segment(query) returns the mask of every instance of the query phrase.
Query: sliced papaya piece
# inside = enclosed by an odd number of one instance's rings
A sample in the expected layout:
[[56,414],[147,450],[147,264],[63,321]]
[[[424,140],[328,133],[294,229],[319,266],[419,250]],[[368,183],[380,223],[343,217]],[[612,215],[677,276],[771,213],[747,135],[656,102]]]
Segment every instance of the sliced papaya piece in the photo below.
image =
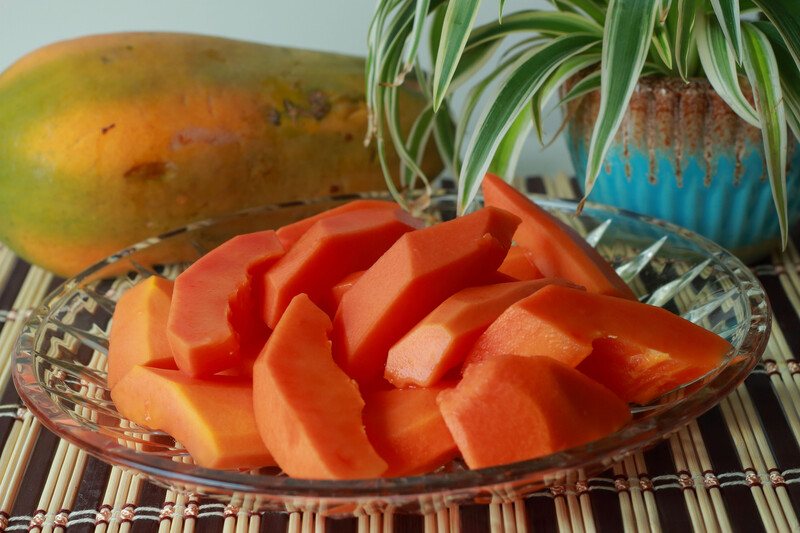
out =
[[601,338],[593,341],[593,350],[576,368],[581,372],[607,387],[625,401],[640,404],[646,404],[661,395],[681,385],[692,381],[704,373],[685,361],[670,357],[667,353],[653,350],[619,338]]
[[520,246],[513,246],[509,251],[504,261],[498,269],[498,272],[517,280],[531,280],[540,279],[545,277],[537,267],[534,262],[530,251]]
[[448,297],[467,286],[479,285],[493,273],[502,262],[509,248],[512,235],[519,221],[517,217],[501,209],[485,208],[463,217],[405,234],[371,266],[344,296],[335,316],[332,340],[335,360],[350,376],[362,383],[382,377],[389,348],[421,319]]
[[551,283],[569,283],[561,280],[547,278],[540,280],[511,282],[463,289],[447,299],[423,319],[389,350],[384,377],[397,387],[415,386],[428,387],[434,385],[452,369],[462,364],[478,338],[494,320],[512,304]]
[[387,467],[368,440],[362,421],[363,400],[356,384],[333,362],[328,334],[331,328],[330,318],[302,293],[294,298],[281,318],[255,363],[253,371],[253,400],[259,432],[280,467],[290,476],[302,478],[327,479],[371,478],[381,475]]
[[157,276],[151,276],[125,292],[116,304],[109,336],[107,375],[108,388],[113,388],[120,379],[132,368],[138,365],[176,369],[172,351],[166,336],[166,327],[173,287],[173,282]]
[[[597,339],[619,339],[622,343],[607,345],[596,354],[597,358],[611,354],[612,358],[604,363],[596,359],[590,364],[590,368],[608,367],[609,379],[604,378],[602,370],[591,373],[601,382],[612,384],[616,370],[612,369],[622,356],[629,358],[623,374],[632,389],[645,382],[655,390],[699,377],[716,367],[731,347],[728,342],[711,332],[661,308],[629,300],[596,294],[552,284],[512,305],[481,335],[468,357],[467,364],[508,353],[520,355],[544,355],[558,360],[572,367],[577,367],[594,351]],[[678,364],[673,369],[677,374],[652,372],[652,364],[667,358]],[[659,371],[667,371],[668,365],[659,367]]]
[[390,465],[384,474],[385,478],[420,474],[430,472],[452,460],[457,456],[458,450],[439,410],[436,399],[442,388],[422,388],[418,389],[398,389],[374,392],[365,397],[366,404],[363,414],[363,418],[368,437],[378,453]]
[[345,293],[350,290],[357,280],[363,275],[364,271],[362,270],[349,274],[343,278],[332,287],[324,300],[324,304],[321,306],[330,316],[334,316],[337,309]]
[[482,468],[536,458],[593,441],[617,431],[632,418],[627,404],[608,389],[579,372],[551,358],[502,355],[467,368],[462,380],[455,388],[441,392],[437,400],[444,419],[465,461],[470,468]]
[[202,379],[190,378],[180,371],[136,366],[126,373],[111,391],[112,399],[121,414],[138,425],[167,432],[185,447],[197,464],[204,467],[222,469],[251,469],[275,464],[256,427],[253,405],[252,385],[249,379],[225,376],[214,376]]
[[531,256],[537,268],[547,277],[556,277],[566,279],[584,287],[590,292],[632,299],[636,299],[632,291],[602,256],[576,232],[538,206],[524,195],[495,175],[487,174],[484,178],[482,188],[486,205],[504,209],[518,216],[522,221],[514,236],[515,243],[531,252]]
[[383,200],[355,200],[337,207],[323,211],[317,214],[286,225],[276,230],[277,236],[285,250],[289,250],[315,223],[323,219],[339,215],[340,214],[362,210],[383,209],[393,210],[398,209],[403,209],[397,203]]
[[[168,321],[167,334],[176,363],[182,371],[193,377],[207,376],[236,366],[241,359],[240,344],[255,343],[266,335],[258,321],[257,303],[251,290],[253,278],[257,278],[285,252],[274,231],[270,230],[234,237],[206,254],[176,278]],[[240,336],[249,337],[240,343]]]
[[343,213],[318,220],[265,274],[263,288],[264,320],[270,328],[274,328],[289,303],[297,294],[304,293],[318,306],[322,305],[332,286],[346,275],[355,271],[363,270],[370,266],[402,235],[421,226],[421,222],[399,208],[393,209],[363,209]]

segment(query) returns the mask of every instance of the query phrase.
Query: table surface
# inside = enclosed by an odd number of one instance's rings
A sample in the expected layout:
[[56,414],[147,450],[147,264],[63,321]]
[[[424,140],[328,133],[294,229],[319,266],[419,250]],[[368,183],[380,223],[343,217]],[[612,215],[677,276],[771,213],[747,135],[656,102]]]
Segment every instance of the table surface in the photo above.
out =
[[[60,281],[41,269],[29,266],[0,245],[0,385],[0,446],[0,531],[68,529],[72,531],[250,531],[360,531],[421,531],[442,533],[464,531],[522,532],[527,531],[800,531],[800,363],[794,358],[800,351],[800,244],[797,237],[784,254],[754,268],[768,293],[776,318],[766,355],[744,384],[716,407],[649,451],[637,454],[598,477],[578,482],[565,493],[546,491],[512,504],[454,507],[430,516],[377,515],[331,521],[311,514],[252,514],[244,507],[184,498],[156,487],[134,475],[105,464],[50,434],[24,407],[9,380],[13,345],[26,315]],[[530,190],[556,197],[574,197],[576,184],[566,179],[542,180],[533,178],[526,183]]]

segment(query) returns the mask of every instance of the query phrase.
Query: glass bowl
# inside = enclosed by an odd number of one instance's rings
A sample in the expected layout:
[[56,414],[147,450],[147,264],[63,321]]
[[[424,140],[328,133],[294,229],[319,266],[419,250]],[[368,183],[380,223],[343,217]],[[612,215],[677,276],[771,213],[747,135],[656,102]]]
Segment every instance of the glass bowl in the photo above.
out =
[[[108,463],[139,472],[156,483],[173,490],[218,497],[234,495],[254,497],[256,510],[307,510],[333,516],[385,510],[431,512],[455,503],[511,501],[546,487],[562,486],[601,471],[634,451],[659,441],[716,404],[748,375],[765,349],[772,318],[764,290],[749,269],[724,249],[697,235],[668,223],[601,206],[590,205],[578,216],[573,202],[534,198],[544,207],[577,230],[610,261],[642,301],[662,306],[726,338],[734,347],[716,370],[644,406],[633,406],[634,421],[616,433],[595,442],[536,459],[486,469],[470,470],[457,460],[431,474],[406,478],[330,481],[291,479],[275,469],[250,472],[219,471],[195,466],[182,447],[166,434],[133,425],[118,414],[106,387],[105,362],[109,321],[119,296],[143,277],[158,275],[173,278],[198,256],[236,234],[275,227],[356,198],[343,196],[250,209],[232,216],[196,223],[144,241],[102,261],[57,288],[28,319],[17,343],[13,379],[23,401],[49,430]],[[454,217],[455,199],[451,194],[436,194],[427,213],[432,221]],[[379,199],[381,194],[359,195]]]

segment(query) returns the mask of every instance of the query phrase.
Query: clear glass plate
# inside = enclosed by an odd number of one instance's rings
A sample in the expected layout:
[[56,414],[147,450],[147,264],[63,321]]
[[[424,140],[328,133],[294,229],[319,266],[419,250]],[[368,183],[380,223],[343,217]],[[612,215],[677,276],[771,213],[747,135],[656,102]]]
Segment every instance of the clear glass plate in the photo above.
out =
[[[172,279],[195,258],[236,234],[279,226],[356,198],[349,196],[261,207],[223,218],[197,223],[144,241],[101,262],[55,289],[28,320],[17,343],[13,379],[22,399],[48,429],[108,463],[133,470],[172,490],[219,496],[256,496],[256,510],[310,510],[330,515],[356,514],[391,508],[400,511],[430,511],[461,502],[510,501],[546,487],[566,490],[582,475],[597,473],[634,451],[653,444],[715,405],[747,376],[764,352],[772,319],[766,295],[753,273],[734,256],[707,240],[670,224],[605,207],[590,205],[578,216],[573,202],[538,199],[539,203],[576,229],[610,261],[642,301],[662,306],[728,339],[734,348],[717,369],[645,406],[634,406],[634,421],[619,432],[589,444],[531,460],[480,470],[467,470],[459,460],[431,474],[407,478],[330,481],[291,479],[273,468],[247,473],[198,468],[170,436],[133,425],[118,414],[106,387],[105,362],[109,322],[118,296],[144,277],[158,274]],[[455,198],[444,193],[435,197],[428,212],[432,222],[454,216]],[[379,199],[381,194],[363,195]]]

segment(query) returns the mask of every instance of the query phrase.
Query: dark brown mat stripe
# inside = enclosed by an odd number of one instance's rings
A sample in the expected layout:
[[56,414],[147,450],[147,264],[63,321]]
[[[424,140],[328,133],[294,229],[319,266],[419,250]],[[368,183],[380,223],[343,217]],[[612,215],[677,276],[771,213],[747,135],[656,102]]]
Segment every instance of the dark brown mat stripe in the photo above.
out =
[[[76,501],[74,506],[74,510],[93,510],[96,512],[100,510],[105,489],[111,469],[109,465],[90,456],[87,460],[85,469],[80,484]],[[69,533],[94,531],[94,523],[82,523],[70,526]],[[88,515],[81,515],[82,519]]]
[[554,532],[558,532],[558,524],[554,501],[552,497],[540,493],[530,498],[525,501],[525,506],[528,528],[533,531]]
[[6,323],[18,320],[26,315],[29,310],[21,310],[13,308],[14,302],[31,267],[25,262],[18,259],[6,284],[0,291],[0,310],[6,311],[4,320],[0,321],[0,332]]
[[[466,505],[460,507],[460,516],[462,533],[480,533],[488,531],[490,522],[489,517],[489,510],[488,506],[476,505]],[[530,519],[530,512],[528,516]]]
[[617,531],[619,526],[622,522],[622,518],[619,499],[619,495],[614,485],[613,480],[615,476],[612,470],[607,470],[595,478],[588,479],[588,487],[590,498],[590,504],[597,529],[601,533],[609,532],[610,533]]
[[34,515],[38,510],[38,502],[46,484],[50,467],[59,440],[54,434],[41,427],[36,443],[31,454],[31,459],[28,464],[19,486],[19,490],[12,511],[12,516],[27,515]]
[[136,517],[131,526],[131,533],[148,533],[154,530],[158,525],[160,521],[160,514],[163,508],[163,504],[165,500],[166,490],[145,482],[140,492],[139,500],[137,503]]
[[[261,533],[274,533],[287,531],[287,527],[289,522],[289,518],[288,514],[282,513],[266,513],[262,515],[261,522],[261,527],[260,529]],[[333,521],[329,521],[328,524],[333,524]]]

